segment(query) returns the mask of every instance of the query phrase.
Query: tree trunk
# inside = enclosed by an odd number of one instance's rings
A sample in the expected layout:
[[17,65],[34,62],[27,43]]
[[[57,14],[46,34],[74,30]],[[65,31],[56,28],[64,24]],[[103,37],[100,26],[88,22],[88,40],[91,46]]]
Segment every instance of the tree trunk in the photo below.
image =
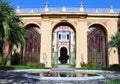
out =
[[12,50],[12,46],[9,46],[9,48],[7,60],[6,66],[11,66],[11,60]]

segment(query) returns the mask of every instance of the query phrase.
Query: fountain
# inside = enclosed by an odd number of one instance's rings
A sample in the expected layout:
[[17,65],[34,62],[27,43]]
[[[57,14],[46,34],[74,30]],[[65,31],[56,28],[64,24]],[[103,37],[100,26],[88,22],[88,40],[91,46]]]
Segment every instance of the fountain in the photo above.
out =
[[46,81],[44,80],[50,81],[48,80],[53,81],[58,81],[56,80],[66,81],[73,81],[88,80],[94,80],[101,79],[105,79],[101,74],[97,74],[93,72],[89,71],[85,72],[87,71],[82,70],[81,72],[81,70],[69,71],[60,70],[62,71],[53,70],[55,71],[49,70],[44,70],[46,71],[42,70],[43,71],[39,70],[37,71],[27,71],[29,72],[23,75],[24,77],[36,79]]

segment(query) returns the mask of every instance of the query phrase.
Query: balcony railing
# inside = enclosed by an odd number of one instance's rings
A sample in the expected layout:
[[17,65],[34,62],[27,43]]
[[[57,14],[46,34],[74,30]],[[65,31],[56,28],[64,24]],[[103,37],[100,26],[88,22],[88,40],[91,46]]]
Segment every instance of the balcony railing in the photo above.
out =
[[64,8],[33,8],[29,9],[31,8],[21,9],[19,8],[15,9],[16,13],[38,13],[51,12],[59,12],[57,13],[61,12],[65,12],[70,13],[71,12],[75,13],[78,12],[91,13],[120,13],[120,9],[111,9],[99,8],[95,9],[97,8],[68,8],[62,7]]

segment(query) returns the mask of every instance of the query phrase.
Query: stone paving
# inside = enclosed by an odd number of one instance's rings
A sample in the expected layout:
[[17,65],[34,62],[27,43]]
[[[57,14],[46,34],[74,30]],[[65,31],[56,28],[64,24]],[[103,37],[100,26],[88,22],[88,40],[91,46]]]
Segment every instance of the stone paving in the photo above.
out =
[[87,80],[79,81],[69,81],[71,80],[67,81],[63,81],[59,80],[55,81],[51,80],[40,80],[34,79],[23,77],[23,75],[27,72],[12,72],[4,71],[0,71],[0,84],[107,84],[107,80],[109,79],[110,80],[116,80],[120,81],[120,72],[95,72],[101,74],[106,78],[104,79],[90,80],[89,80],[85,81]]

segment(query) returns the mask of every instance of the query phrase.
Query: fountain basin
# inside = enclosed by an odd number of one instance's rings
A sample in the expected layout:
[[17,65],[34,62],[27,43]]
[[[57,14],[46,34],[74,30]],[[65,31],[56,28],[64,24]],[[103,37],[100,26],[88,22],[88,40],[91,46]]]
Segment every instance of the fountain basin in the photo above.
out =
[[[72,73],[72,75],[75,75],[73,73],[82,74],[86,74],[86,76],[80,76],[82,77],[78,76],[68,76],[69,75],[62,77],[61,77],[59,73],[57,77],[56,76],[52,76],[52,75],[50,77],[50,74],[52,74],[54,73],[51,71],[43,71],[37,72],[39,71],[36,72],[32,71],[34,72],[31,71],[23,75],[24,77],[36,79],[41,80],[52,80],[53,81],[58,80],[58,81],[62,80],[66,81],[70,81],[77,80],[75,81],[86,80],[94,80],[101,79],[105,79],[104,76],[103,76],[100,74],[96,74],[93,72],[86,72],[82,71],[82,72],[78,70],[73,72],[65,71],[67,72],[63,71],[62,72],[63,74]],[[33,75],[37,73],[38,73],[39,74],[40,73],[44,73],[42,74],[47,73],[49,74],[48,76],[41,75],[39,76],[37,75]],[[92,76],[87,76],[87,75],[91,75]]]

